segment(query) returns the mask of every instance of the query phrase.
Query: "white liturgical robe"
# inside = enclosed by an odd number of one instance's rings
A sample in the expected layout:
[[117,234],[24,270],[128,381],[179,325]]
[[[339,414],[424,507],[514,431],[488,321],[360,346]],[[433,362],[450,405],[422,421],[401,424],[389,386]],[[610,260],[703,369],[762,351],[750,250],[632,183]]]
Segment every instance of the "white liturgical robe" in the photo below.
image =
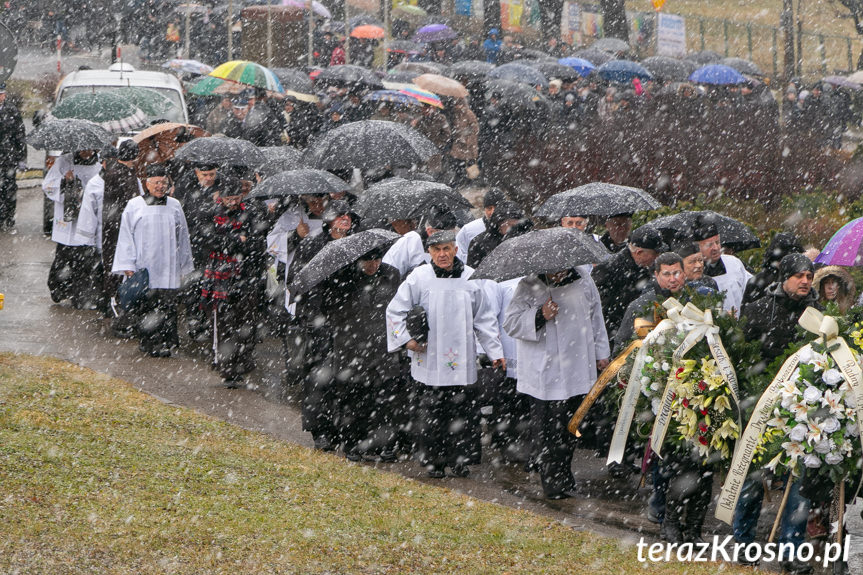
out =
[[723,309],[730,312],[734,309],[735,315],[739,317],[742,306],[742,300],[746,285],[749,280],[752,276],[745,268],[742,262],[737,257],[723,254],[720,257],[727,273],[712,277],[716,282],[720,292],[725,292],[725,297],[723,305]]
[[429,386],[471,385],[477,380],[475,340],[479,340],[489,358],[495,360],[503,358],[503,352],[498,335],[497,319],[493,307],[486,302],[481,281],[467,281],[473,270],[466,265],[460,278],[437,278],[431,264],[419,266],[408,275],[387,308],[388,350],[394,352],[413,338],[407,329],[406,316],[413,306],[420,305],[426,310],[429,330],[426,352],[411,354],[411,374],[414,379]]
[[52,240],[57,243],[69,246],[94,245],[95,239],[86,237],[77,233],[78,218],[68,221],[64,220],[64,197],[60,190],[62,181],[66,173],[70,171],[78,178],[85,189],[92,178],[98,175],[102,166],[98,161],[91,165],[80,165],[74,164],[72,152],[58,157],[43,180],[42,187],[47,197],[54,202],[54,215],[52,231]]
[[136,197],[129,201],[122,215],[118,241],[111,273],[120,274],[126,271],[148,270],[150,288],[159,289],[176,289],[180,287],[182,276],[194,271],[188,228],[181,205],[176,199],[168,197],[165,205],[148,205],[143,197]]
[[[596,361],[609,358],[610,352],[598,291],[589,274],[581,273],[581,278],[565,285],[551,287],[535,276],[528,276],[519,283],[506,311],[504,323],[504,330],[517,341],[518,382],[516,390],[541,400],[556,401],[587,393],[597,378]],[[547,321],[537,330],[536,320],[537,312],[550,297],[559,306],[557,317]]]

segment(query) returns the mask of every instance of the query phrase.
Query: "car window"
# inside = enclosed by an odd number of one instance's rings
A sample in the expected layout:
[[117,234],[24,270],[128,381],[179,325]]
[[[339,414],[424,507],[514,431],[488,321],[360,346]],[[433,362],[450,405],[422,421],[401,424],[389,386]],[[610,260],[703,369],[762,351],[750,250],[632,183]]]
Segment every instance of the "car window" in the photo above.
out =
[[[163,118],[171,122],[186,123],[182,102],[180,95],[176,90],[165,88],[146,86],[146,89],[154,91],[170,100],[174,104],[171,108],[156,116],[150,117],[151,119]],[[122,86],[70,86],[63,89],[56,102],[58,104],[68,97],[74,94],[105,90],[106,91],[113,91],[122,90]]]

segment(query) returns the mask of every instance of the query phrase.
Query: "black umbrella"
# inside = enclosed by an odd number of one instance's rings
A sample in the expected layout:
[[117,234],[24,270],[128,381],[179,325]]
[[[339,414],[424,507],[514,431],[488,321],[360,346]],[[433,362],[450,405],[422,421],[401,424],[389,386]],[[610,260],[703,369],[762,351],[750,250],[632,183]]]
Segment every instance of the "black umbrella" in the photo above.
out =
[[508,113],[512,113],[516,114],[534,110],[546,104],[546,98],[529,85],[509,80],[491,80],[487,82],[486,95],[489,98],[496,98],[501,108],[505,109]]
[[409,167],[422,164],[440,152],[428,138],[411,128],[395,122],[372,120],[366,120],[347,124],[331,130],[315,141],[305,152],[304,161],[310,167],[327,170],[342,170],[356,168],[363,170],[374,170],[388,167],[392,168]]
[[359,15],[351,17],[348,22],[349,29],[352,30],[357,27],[365,25],[371,25],[383,28],[384,24],[374,16],[368,13],[364,13]]
[[366,254],[379,248],[387,248],[396,242],[401,236],[393,232],[380,229],[372,229],[354,234],[328,243],[302,268],[288,288],[292,295],[299,295],[304,294],[330,277],[354,263]]
[[540,71],[535,68],[522,63],[508,63],[496,68],[489,73],[490,78],[510,80],[534,86],[538,85],[544,87],[548,87],[548,80]]
[[353,208],[363,219],[381,223],[404,219],[416,219],[434,207],[444,208],[455,213],[470,208],[471,204],[457,192],[445,184],[422,180],[410,180],[397,177],[386,179],[371,186],[365,191]]
[[610,37],[602,38],[594,42],[590,47],[594,49],[614,54],[615,53],[627,52],[631,49],[629,43],[621,39]]
[[264,176],[269,177],[281,172],[300,169],[303,167],[302,154],[299,150],[289,146],[274,146],[272,147],[261,147],[259,148],[266,159],[265,163],[260,166],[257,171]]
[[742,58],[730,57],[721,60],[719,64],[733,68],[742,74],[752,76],[762,76],[764,75],[760,68],[751,61]]
[[525,60],[541,60],[551,58],[549,54],[540,50],[527,48],[522,48],[519,52],[521,58]]
[[107,144],[111,143],[114,138],[111,134],[96,124],[87,120],[71,119],[52,119],[45,121],[26,138],[27,143],[35,148],[50,150],[61,150],[65,152],[72,152],[84,150],[98,150]]
[[250,194],[248,199],[267,199],[308,194],[319,195],[342,192],[348,189],[348,184],[328,171],[309,169],[298,169],[279,173],[264,180],[255,186]]
[[417,72],[420,74],[424,74],[428,73],[448,76],[450,72],[448,67],[442,63],[432,62],[403,62],[393,67],[393,70],[405,72]]
[[662,217],[644,224],[660,231],[667,242],[673,243],[679,242],[681,238],[691,237],[698,226],[707,223],[714,223],[720,235],[721,244],[736,251],[741,251],[758,247],[762,244],[759,239],[747,225],[732,218],[710,211],[690,211]]
[[421,75],[421,73],[414,71],[405,71],[391,70],[384,78],[383,80],[385,84],[390,82],[397,83],[404,83],[408,84],[412,83],[413,79]]
[[558,79],[564,82],[574,82],[582,77],[571,67],[560,64],[555,61],[545,60],[537,60],[535,61],[529,61],[528,64],[542,73],[547,79]]
[[686,82],[691,74],[699,67],[693,61],[681,60],[665,56],[654,56],[644,59],[641,63],[656,79],[662,82]]
[[470,279],[490,279],[499,282],[523,276],[564,271],[579,265],[603,262],[610,255],[603,245],[596,241],[592,236],[578,230],[562,228],[552,228],[532,231],[510,240],[505,241],[496,247],[475,270]]
[[586,48],[575,52],[571,55],[574,57],[581,58],[587,60],[598,67],[607,62],[616,59],[615,56],[607,52],[593,48]]
[[621,214],[631,214],[637,211],[651,210],[661,207],[660,203],[646,192],[637,188],[601,182],[593,182],[551,196],[535,213],[536,217],[552,220],[557,220],[563,217],[580,216],[598,216],[609,217]]
[[455,79],[462,81],[475,81],[484,79],[496,67],[492,64],[487,62],[476,60],[467,60],[454,63],[450,67],[450,75]]
[[694,62],[700,66],[712,64],[718,64],[724,57],[712,50],[704,50],[692,53],[686,55],[685,59]]
[[186,162],[216,164],[224,167],[231,166],[257,168],[266,162],[266,158],[257,146],[246,140],[224,137],[207,137],[195,139],[178,150],[175,154],[175,159]]
[[280,81],[284,89],[305,94],[314,94],[315,92],[312,81],[306,72],[298,69],[290,68],[271,68],[271,70],[277,77]]
[[337,86],[344,86],[359,89],[383,89],[383,84],[376,74],[367,68],[355,65],[346,64],[328,67],[320,72],[315,80],[317,84]]

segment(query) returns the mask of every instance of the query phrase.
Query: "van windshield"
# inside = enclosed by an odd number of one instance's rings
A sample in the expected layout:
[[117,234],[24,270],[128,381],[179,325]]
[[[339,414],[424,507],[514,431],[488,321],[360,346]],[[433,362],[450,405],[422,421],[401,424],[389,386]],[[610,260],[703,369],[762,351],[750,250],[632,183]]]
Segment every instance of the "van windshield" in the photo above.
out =
[[118,92],[137,105],[147,116],[149,120],[164,119],[171,122],[186,123],[181,96],[177,91],[169,88],[148,87],[96,86],[91,85],[87,86],[71,86],[64,88],[57,101],[58,105],[65,98],[78,93],[89,93],[95,91],[105,91]]

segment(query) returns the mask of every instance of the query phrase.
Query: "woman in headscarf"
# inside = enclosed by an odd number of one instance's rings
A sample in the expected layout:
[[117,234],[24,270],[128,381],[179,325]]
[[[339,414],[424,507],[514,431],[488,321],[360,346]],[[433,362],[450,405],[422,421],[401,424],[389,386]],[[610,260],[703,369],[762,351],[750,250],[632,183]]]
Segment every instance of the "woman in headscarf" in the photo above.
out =
[[854,304],[856,296],[855,282],[849,273],[839,266],[826,266],[816,271],[813,282],[813,287],[817,293],[820,303],[825,306],[832,301],[837,304],[842,314],[847,313],[848,309]]

